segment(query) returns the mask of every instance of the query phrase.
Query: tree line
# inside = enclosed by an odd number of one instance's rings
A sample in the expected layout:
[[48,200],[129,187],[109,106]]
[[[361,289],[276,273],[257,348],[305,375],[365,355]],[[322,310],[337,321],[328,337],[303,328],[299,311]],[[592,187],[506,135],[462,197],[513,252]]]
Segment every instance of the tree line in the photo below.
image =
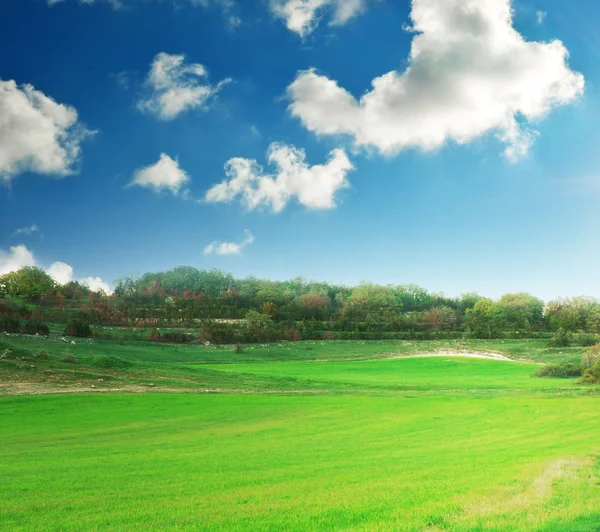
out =
[[[546,302],[528,293],[505,294],[496,301],[471,292],[454,298],[431,292],[414,284],[385,286],[369,283],[347,286],[311,281],[300,278],[284,281],[271,281],[252,277],[239,279],[219,270],[201,270],[191,267],[177,267],[168,271],[118,278],[113,293],[94,292],[75,280],[61,286],[40,268],[26,267],[0,277],[0,315],[6,320],[30,320],[38,322],[66,322],[74,319],[93,325],[111,325],[154,329],[162,327],[193,327],[208,341],[260,341],[324,337],[373,339],[378,338],[464,337],[483,338],[530,335],[561,330],[565,334],[577,332],[600,333],[600,300],[589,297],[564,298]],[[151,339],[165,342],[165,336],[155,330]]]

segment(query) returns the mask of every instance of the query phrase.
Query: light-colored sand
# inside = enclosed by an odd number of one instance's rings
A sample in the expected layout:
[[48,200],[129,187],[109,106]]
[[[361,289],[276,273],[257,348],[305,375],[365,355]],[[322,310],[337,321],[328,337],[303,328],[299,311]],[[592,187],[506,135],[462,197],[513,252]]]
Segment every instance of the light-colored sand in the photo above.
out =
[[494,353],[481,353],[473,352],[451,351],[442,351],[438,352],[410,355],[400,355],[392,357],[396,359],[405,358],[414,358],[437,357],[459,357],[466,358],[489,359],[513,362],[520,362],[517,360],[512,359],[500,354]]

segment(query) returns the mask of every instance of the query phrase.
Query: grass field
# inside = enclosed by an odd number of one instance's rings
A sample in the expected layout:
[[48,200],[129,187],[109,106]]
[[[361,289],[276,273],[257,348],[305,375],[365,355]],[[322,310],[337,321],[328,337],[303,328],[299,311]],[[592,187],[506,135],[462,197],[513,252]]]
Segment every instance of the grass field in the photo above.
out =
[[[0,377],[7,383],[45,386],[44,393],[95,382],[97,389],[118,390],[126,383],[142,384],[153,378],[161,387],[135,389],[149,393],[57,394],[0,397],[0,479],[0,530],[306,530],[599,531],[600,525],[600,398],[595,387],[583,386],[570,379],[541,379],[532,375],[539,361],[576,359],[575,350],[548,350],[534,342],[455,344],[424,342],[320,342],[246,347],[238,354],[231,346],[215,347],[102,342],[74,344],[12,337],[5,340],[20,357],[0,362]],[[445,357],[404,359],[391,357],[451,348],[501,352],[529,363]],[[103,368],[96,362],[109,355],[125,366]],[[61,361],[66,349],[77,357],[76,364]],[[43,345],[49,358],[38,360],[34,354]]]

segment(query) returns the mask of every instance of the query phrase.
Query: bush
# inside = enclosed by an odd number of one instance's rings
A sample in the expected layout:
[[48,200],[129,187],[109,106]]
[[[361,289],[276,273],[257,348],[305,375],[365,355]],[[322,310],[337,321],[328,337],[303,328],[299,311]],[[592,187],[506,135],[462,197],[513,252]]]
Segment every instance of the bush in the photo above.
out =
[[90,326],[87,322],[77,319],[72,319],[68,324],[65,333],[68,336],[83,338],[88,338],[92,336],[92,330]]
[[67,363],[71,363],[74,364],[78,362],[78,359],[74,356],[68,353],[64,355],[62,361]]
[[166,332],[161,334],[157,329],[153,329],[149,335],[148,340],[153,342],[172,343],[191,343],[193,339],[191,335],[183,333],[171,332]]
[[302,336],[301,332],[297,329],[293,328],[284,328],[282,332],[282,336],[284,340],[291,341],[298,341],[302,340]]
[[547,345],[547,347],[554,348],[559,348],[570,347],[571,343],[571,335],[568,331],[561,327],[556,333],[550,340]]
[[597,344],[599,340],[597,336],[590,334],[577,334],[574,338],[574,343],[579,346],[585,347],[589,347],[593,346]]
[[596,384],[600,383],[600,360],[597,360],[593,366],[589,368],[584,369],[582,377],[578,382],[588,384]]
[[50,334],[49,328],[44,324],[38,320],[31,320],[26,322],[22,329],[23,334],[33,335],[38,334],[46,336]]
[[48,353],[44,350],[42,349],[34,354],[34,357],[43,360],[47,360],[49,357]]
[[582,374],[582,368],[578,364],[572,363],[561,363],[557,364],[550,364],[539,368],[535,371],[534,375],[538,377],[563,378],[580,377]]
[[8,316],[0,316],[0,332],[17,333],[21,332],[21,324],[19,320],[15,318],[12,318]]
[[581,366],[583,370],[589,369],[593,367],[600,359],[600,344],[596,344],[596,345],[587,350],[582,357],[581,362]]

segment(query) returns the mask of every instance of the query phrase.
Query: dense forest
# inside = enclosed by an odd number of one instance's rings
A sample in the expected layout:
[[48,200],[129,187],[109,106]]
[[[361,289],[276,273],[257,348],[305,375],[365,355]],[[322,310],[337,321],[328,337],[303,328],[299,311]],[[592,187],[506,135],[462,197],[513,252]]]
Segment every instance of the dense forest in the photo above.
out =
[[[238,279],[219,270],[199,270],[192,267],[178,267],[166,272],[148,273],[138,277],[122,277],[115,281],[114,293],[91,292],[87,286],[74,280],[61,286],[40,268],[26,267],[0,277],[0,331],[43,335],[48,329],[47,324],[67,324],[65,332],[83,336],[93,333],[93,326],[126,327],[149,331],[148,340],[160,341],[246,342],[311,339],[367,339],[486,338],[558,336],[560,342],[568,342],[568,335],[600,333],[600,301],[590,297],[579,297],[545,302],[527,293],[506,294],[496,301],[471,292],[453,299],[412,284],[384,286],[366,283],[351,287],[311,281],[300,278],[281,282],[253,278]],[[188,329],[178,334],[160,329]]]

